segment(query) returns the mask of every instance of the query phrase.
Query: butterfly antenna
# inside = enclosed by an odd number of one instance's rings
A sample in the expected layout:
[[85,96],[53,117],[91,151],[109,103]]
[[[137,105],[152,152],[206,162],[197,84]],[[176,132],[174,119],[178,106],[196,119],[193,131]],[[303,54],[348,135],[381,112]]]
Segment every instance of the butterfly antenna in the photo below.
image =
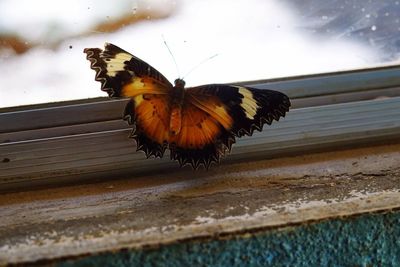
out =
[[205,59],[195,66],[185,74],[182,78],[183,79],[193,72],[195,70],[208,61],[214,58],[220,54],[216,54],[212,56]]
[[180,73],[177,62],[176,61],[174,56],[167,43],[163,35],[162,34],[162,38],[165,45],[169,52],[169,53],[171,56],[175,65],[178,75],[178,77],[180,77]]

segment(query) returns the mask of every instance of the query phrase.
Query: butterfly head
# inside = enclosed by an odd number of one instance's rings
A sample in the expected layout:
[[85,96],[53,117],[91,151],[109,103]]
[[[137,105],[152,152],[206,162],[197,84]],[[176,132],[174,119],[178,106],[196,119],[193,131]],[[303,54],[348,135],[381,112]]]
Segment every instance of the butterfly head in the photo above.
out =
[[177,78],[179,79],[177,79],[174,81],[175,87],[176,88],[183,89],[185,86],[185,81],[181,79]]

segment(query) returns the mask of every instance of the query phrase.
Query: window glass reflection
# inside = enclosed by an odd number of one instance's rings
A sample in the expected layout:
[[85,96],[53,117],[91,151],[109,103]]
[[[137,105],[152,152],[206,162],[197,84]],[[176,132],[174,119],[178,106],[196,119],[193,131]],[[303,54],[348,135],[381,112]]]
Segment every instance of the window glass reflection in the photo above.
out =
[[[345,70],[398,63],[400,47],[400,1],[327,0],[289,0],[279,1],[247,0],[237,1],[221,0],[217,1],[207,0],[128,0],[117,1],[71,0],[66,1],[36,0],[1,0],[0,8],[0,107],[103,96],[86,59],[82,52],[85,47],[103,47],[104,42],[111,42],[141,58],[156,68],[172,81],[186,73],[205,59],[217,55],[203,64],[185,78],[188,86],[209,83],[231,82]],[[164,38],[168,43],[179,66],[179,74],[164,44]]]

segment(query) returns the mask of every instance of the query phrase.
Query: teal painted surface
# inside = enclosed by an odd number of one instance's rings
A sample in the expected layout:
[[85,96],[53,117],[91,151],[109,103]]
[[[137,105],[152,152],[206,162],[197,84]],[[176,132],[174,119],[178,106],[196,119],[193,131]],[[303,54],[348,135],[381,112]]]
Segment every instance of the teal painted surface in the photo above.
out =
[[127,250],[116,252],[89,256],[82,258],[61,262],[57,266],[177,266],[312,266],[400,266],[400,212],[382,214],[370,214],[342,220],[338,219],[288,228],[271,230],[248,237],[240,236],[225,240],[193,241],[165,246],[150,250]]

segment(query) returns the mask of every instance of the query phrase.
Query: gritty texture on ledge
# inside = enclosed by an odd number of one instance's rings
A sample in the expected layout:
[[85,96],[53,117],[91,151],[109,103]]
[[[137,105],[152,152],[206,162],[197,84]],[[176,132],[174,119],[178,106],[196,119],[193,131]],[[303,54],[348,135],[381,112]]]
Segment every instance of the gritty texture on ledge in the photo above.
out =
[[[259,236],[265,236],[264,240],[268,246],[269,235],[279,235],[281,229],[299,243],[303,234],[319,233],[322,242],[325,234],[319,226],[308,226],[311,222],[332,219],[322,223],[338,231],[346,231],[336,218],[400,208],[400,145],[387,145],[310,155],[222,165],[209,171],[194,172],[185,170],[177,170],[167,174],[136,177],[99,183],[70,186],[0,195],[0,263],[12,262],[17,263],[84,255],[96,255],[105,251],[132,250],[138,249],[138,253],[128,257],[142,257],[141,249],[150,246],[162,246],[150,253],[182,253],[180,246],[186,247],[186,240],[198,240],[194,249],[214,251],[216,244],[235,247],[235,240],[249,233],[259,233],[255,236],[236,243],[238,247],[255,245]],[[377,226],[385,224],[386,231],[399,231],[388,226],[397,226],[398,215],[385,219],[376,216]],[[208,241],[203,244],[201,240],[211,240],[218,236],[223,236],[232,241]],[[361,233],[376,224],[368,219]],[[286,251],[284,239],[278,244]],[[271,261],[279,258],[280,253],[270,257]],[[287,226],[297,226],[293,233]],[[354,242],[349,237],[342,242]],[[365,255],[373,253],[367,247]],[[327,238],[325,246],[332,246]],[[386,232],[382,235],[390,237],[391,233]],[[304,246],[299,251],[309,249]],[[364,238],[371,238],[366,233]],[[288,245],[296,247],[296,243]]]

